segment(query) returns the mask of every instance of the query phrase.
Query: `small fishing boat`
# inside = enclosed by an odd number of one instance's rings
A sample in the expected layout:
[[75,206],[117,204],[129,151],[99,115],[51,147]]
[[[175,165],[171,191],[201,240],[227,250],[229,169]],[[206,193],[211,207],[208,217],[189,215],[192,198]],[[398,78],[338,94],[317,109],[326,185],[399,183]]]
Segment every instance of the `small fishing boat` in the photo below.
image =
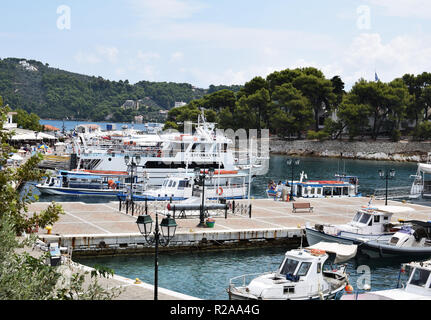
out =
[[[144,192],[133,192],[133,199],[136,201],[181,201],[192,198],[200,198],[203,191],[205,198],[211,200],[216,200],[221,198],[230,200],[235,199],[243,199],[248,197],[248,175],[237,171],[219,170],[215,170],[214,177],[205,182],[204,192],[203,188],[196,183],[194,174],[182,172],[167,177],[163,182],[161,187],[149,189],[143,188]],[[117,195],[119,199],[124,200],[130,196],[129,190],[124,190]]]
[[[323,242],[307,248],[295,249],[287,252],[283,261],[277,271],[273,272],[256,275],[245,275],[230,279],[229,287],[227,290],[230,300],[320,300],[336,299],[341,296],[346,285],[348,285],[348,276],[346,272],[346,265],[335,266],[324,263],[330,260],[330,254],[335,254],[334,264],[346,261],[355,256],[357,248],[356,245],[344,245],[332,243],[325,243]],[[246,286],[246,278],[254,277],[250,283]],[[235,285],[237,281],[241,285]]]
[[[431,260],[426,261],[405,263],[401,265],[398,277],[398,283],[396,289],[391,289],[368,292],[369,293],[358,294],[357,296],[351,295],[346,295],[342,296],[341,300],[351,300],[355,299],[360,300],[431,300]],[[409,271],[408,281],[404,284],[400,285],[401,274],[406,272]]]
[[299,181],[289,181],[279,182],[278,184],[270,183],[267,188],[266,193],[269,198],[274,198],[274,200],[282,200],[284,196],[292,194],[294,197],[303,198],[314,198],[337,197],[360,197],[359,188],[359,180],[357,176],[335,175],[337,180],[307,180],[307,175],[303,172],[301,172],[300,179]]
[[422,257],[431,257],[431,222],[427,222],[414,220],[403,221],[404,224],[400,230],[394,234],[392,236],[389,240],[384,241],[380,240],[364,241],[360,246],[359,252],[363,255],[373,258],[388,258],[409,257],[413,258]]
[[317,224],[313,226],[307,224],[305,229],[307,240],[309,244],[315,244],[321,241],[337,242],[347,244],[357,244],[371,240],[377,240],[386,241],[392,238],[392,235],[400,229],[402,224],[395,224],[391,222],[391,218],[394,213],[404,213],[413,211],[412,208],[400,206],[371,206],[369,202],[368,206],[361,207],[350,222],[346,224],[337,225],[327,224]]
[[[55,195],[80,195],[103,196],[115,196],[119,193],[121,189],[125,188],[125,184],[130,183],[130,177],[127,172],[105,173],[99,173],[99,174],[81,171],[72,171],[60,170],[56,175],[46,178],[40,183],[35,185],[42,194]],[[134,176],[134,180],[138,179]]]

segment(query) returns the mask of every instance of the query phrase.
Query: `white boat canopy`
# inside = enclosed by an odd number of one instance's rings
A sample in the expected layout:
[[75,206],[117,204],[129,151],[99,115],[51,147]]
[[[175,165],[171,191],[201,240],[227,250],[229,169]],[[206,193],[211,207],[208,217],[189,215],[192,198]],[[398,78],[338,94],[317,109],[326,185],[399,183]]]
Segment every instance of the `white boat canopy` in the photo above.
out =
[[393,213],[399,213],[410,212],[414,211],[414,209],[410,207],[404,206],[400,206],[382,205],[371,205],[369,208],[369,209],[373,209],[379,211]]
[[326,252],[335,254],[336,256],[334,262],[334,263],[338,263],[346,261],[356,256],[357,250],[357,245],[351,245],[343,244],[332,242],[320,242],[316,244],[308,247],[306,248],[309,249],[313,249],[322,250]]
[[418,170],[422,172],[431,174],[431,164],[421,163],[419,163],[418,168]]

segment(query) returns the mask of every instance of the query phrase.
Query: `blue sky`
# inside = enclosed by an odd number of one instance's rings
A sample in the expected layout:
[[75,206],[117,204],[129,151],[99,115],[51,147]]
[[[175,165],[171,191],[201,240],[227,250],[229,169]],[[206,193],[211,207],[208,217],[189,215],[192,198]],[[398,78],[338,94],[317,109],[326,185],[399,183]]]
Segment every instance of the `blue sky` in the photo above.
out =
[[[210,1],[198,0],[91,0],[33,1],[15,0],[0,3],[0,58],[15,57],[38,60],[59,68],[84,74],[99,76],[112,80],[128,80],[132,83],[142,80],[159,81],[187,82],[199,87],[207,87],[211,84],[242,84],[258,75],[263,77],[276,70],[309,66],[320,68],[329,77],[340,75],[348,88],[361,77],[374,81],[374,70],[383,81],[389,81],[406,73],[418,74],[424,71],[431,71],[431,37],[427,31],[431,29],[431,2],[426,0],[367,0],[357,1],[335,0],[320,1],[314,0],[269,0],[265,1],[225,0]],[[59,19],[64,22],[65,12],[57,13],[59,6],[67,6],[70,10],[70,29],[58,28]]]

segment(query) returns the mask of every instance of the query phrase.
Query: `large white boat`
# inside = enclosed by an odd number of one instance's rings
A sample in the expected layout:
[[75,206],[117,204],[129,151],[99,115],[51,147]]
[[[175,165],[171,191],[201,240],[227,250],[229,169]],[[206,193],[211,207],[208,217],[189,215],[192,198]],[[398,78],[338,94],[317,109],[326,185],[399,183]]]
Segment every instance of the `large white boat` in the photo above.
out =
[[[283,261],[277,271],[258,275],[245,275],[237,277],[231,279],[228,290],[230,300],[321,300],[336,299],[338,295],[342,295],[346,285],[348,285],[348,276],[346,272],[346,265],[341,265],[338,269],[333,266],[329,267],[325,263],[329,257],[329,253],[334,253],[336,257],[335,263],[346,261],[356,255],[357,245],[350,245],[350,246],[331,243],[320,243],[312,247],[296,249],[287,252]],[[250,283],[246,285],[246,279],[254,277]]]
[[428,153],[427,162],[425,163],[418,163],[418,167],[416,175],[413,175],[414,180],[411,189],[410,194],[410,198],[431,198],[431,153]]
[[202,115],[193,134],[169,133],[149,135],[136,135],[130,134],[128,140],[123,136],[119,141],[113,142],[114,138],[110,136],[91,135],[92,143],[89,143],[90,138],[84,134],[80,134],[75,141],[73,151],[77,156],[77,170],[98,171],[128,171],[128,167],[124,159],[126,155],[139,155],[140,163],[137,168],[138,174],[148,174],[148,186],[161,186],[167,176],[177,173],[179,169],[192,172],[196,168],[212,168],[220,170],[237,170],[249,173],[251,169],[252,177],[265,173],[268,168],[258,161],[267,161],[267,159],[258,159],[250,167],[251,159],[249,154],[246,163],[241,163],[231,150],[232,140],[215,130],[215,124],[206,122]]
[[400,223],[396,224],[391,223],[391,218],[394,213],[406,213],[414,210],[412,208],[400,206],[372,206],[368,205],[363,207],[358,210],[353,218],[349,223],[340,225],[324,224],[317,224],[313,226],[307,224],[305,229],[307,240],[310,245],[323,241],[335,242],[347,244],[356,244],[371,240],[375,240],[386,241],[391,239],[392,235],[400,229],[402,225]]
[[412,262],[402,265],[400,270],[399,279],[401,273],[406,272],[408,268],[410,271],[409,276],[406,284],[400,285],[398,282],[397,288],[384,290],[374,291],[357,295],[344,295],[340,300],[351,300],[355,299],[360,300],[431,300],[431,260],[420,262]]

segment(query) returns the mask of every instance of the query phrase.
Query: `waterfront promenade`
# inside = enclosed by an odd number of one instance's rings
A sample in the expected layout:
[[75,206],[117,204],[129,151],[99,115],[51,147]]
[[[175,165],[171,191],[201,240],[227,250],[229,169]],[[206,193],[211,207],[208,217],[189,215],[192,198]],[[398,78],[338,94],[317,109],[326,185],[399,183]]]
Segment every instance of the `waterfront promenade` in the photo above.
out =
[[[199,216],[183,219],[176,219],[178,226],[175,240],[168,250],[184,250],[225,249],[243,246],[254,247],[279,243],[299,242],[306,224],[327,223],[341,224],[350,221],[357,209],[368,204],[370,198],[348,198],[302,199],[295,202],[309,202],[314,209],[312,213],[307,210],[299,210],[293,214],[292,202],[281,202],[264,199],[258,199],[252,200],[252,213],[251,218],[247,215],[228,215],[227,219],[222,215],[216,217],[215,228],[196,228],[199,221]],[[45,242],[60,242],[61,246],[73,246],[73,255],[82,255],[86,256],[152,253],[154,249],[146,246],[143,237],[138,231],[136,220],[137,216],[131,216],[119,211],[118,201],[104,203],[90,204],[78,202],[68,202],[62,203],[65,213],[53,227],[52,231],[49,236],[46,230],[39,230],[39,238]],[[140,299],[152,299],[153,287],[148,284],[134,284],[134,280],[116,276],[110,279],[102,279],[109,287],[118,286],[125,287],[125,292],[118,298],[127,300]],[[427,221],[431,219],[431,208],[421,205],[392,201],[388,201],[388,205],[406,207],[415,209],[404,214],[400,213],[394,214],[392,221],[400,219],[414,219]],[[189,300],[194,298],[160,288],[160,299],[174,300],[179,299]],[[28,212],[39,211],[47,207],[49,203],[32,203]],[[372,205],[384,205],[384,200],[373,200]],[[246,200],[242,203],[247,204]]]

